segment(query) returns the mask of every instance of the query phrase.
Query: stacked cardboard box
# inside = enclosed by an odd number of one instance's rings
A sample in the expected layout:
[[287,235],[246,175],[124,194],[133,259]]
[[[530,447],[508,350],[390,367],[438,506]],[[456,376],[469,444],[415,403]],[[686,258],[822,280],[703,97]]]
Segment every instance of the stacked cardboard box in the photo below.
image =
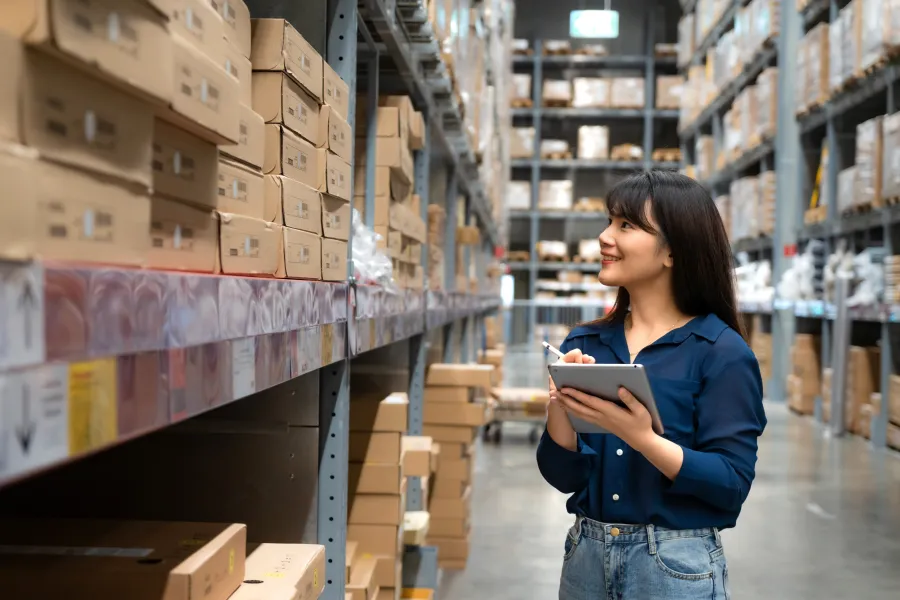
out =
[[353,139],[347,119],[349,111],[349,87],[287,21],[279,19],[255,19],[253,23],[251,60],[254,71],[252,83],[253,107],[265,119],[265,219],[283,226],[277,276],[284,277],[335,281],[347,279],[347,244],[350,228],[350,184]]
[[[9,593],[19,597],[48,598],[52,597],[131,598],[138,600],[155,600],[162,597],[172,600],[189,600],[196,596],[197,582],[202,582],[203,596],[209,600],[250,600],[263,597],[278,600],[315,599],[324,591],[325,549],[321,545],[248,543],[248,529],[244,524],[80,519],[15,519],[0,522],[0,535],[9,543],[0,572]],[[72,552],[72,548],[117,549],[121,552]],[[121,551],[132,551],[132,556],[142,560],[128,560]]]
[[439,443],[441,448],[437,468],[433,478],[429,509],[431,517],[427,544],[438,547],[440,564],[445,569],[463,569],[468,559],[472,477],[474,464],[474,439],[476,429],[487,422],[489,407],[481,398],[486,397],[490,388],[496,384],[494,366],[488,365],[433,364],[427,373],[423,413],[424,433]]
[[882,202],[882,168],[883,162],[882,125],[883,117],[879,116],[859,124],[856,133],[856,167],[853,198],[851,206],[861,206],[880,207]]
[[610,80],[606,78],[575,77],[572,82],[573,92],[573,98],[572,105],[575,107],[587,107],[604,108],[610,106]]
[[645,106],[644,79],[635,77],[619,77],[611,79],[610,102],[611,107],[618,108],[642,108]]
[[679,108],[685,81],[683,76],[658,76],[656,83],[656,91],[655,100],[656,108],[661,109],[675,109]]
[[606,126],[580,126],[578,129],[578,145],[577,154],[578,158],[586,159],[605,160],[609,158],[609,128]]
[[867,434],[866,427],[868,421],[863,414],[871,410],[866,408],[871,402],[871,395],[879,390],[880,370],[880,350],[875,347],[865,347],[851,346],[848,356],[846,389],[845,394],[844,417],[845,428],[848,432],[860,435]]
[[881,192],[884,199],[889,200],[900,197],[900,170],[892,166],[900,163],[900,113],[895,113],[885,116],[882,121],[882,188]]
[[428,208],[428,288],[432,290],[440,290],[444,288],[445,278],[444,245],[445,237],[446,211],[442,206],[431,204]]
[[403,522],[406,506],[406,479],[403,469],[402,437],[407,428],[409,402],[405,394],[395,393],[383,398],[360,396],[353,399],[350,414],[350,455],[348,497],[348,540],[356,542],[359,556],[351,570],[348,591],[354,595],[354,600],[375,600],[380,589],[389,590],[392,598],[400,587],[403,529]]
[[900,304],[900,256],[896,255],[884,256],[884,302],[891,304]]
[[814,413],[815,397],[820,394],[822,385],[820,380],[821,366],[820,354],[821,344],[818,337],[810,334],[797,334],[794,339],[791,354],[793,369],[788,378],[788,405],[797,413],[810,415]]
[[[422,113],[415,111],[409,96],[382,96],[375,111],[376,155],[373,223],[376,231],[385,242],[384,246],[394,266],[394,281],[401,287],[420,289],[424,286],[424,269],[422,265],[422,245],[425,240],[425,224],[421,214],[421,199],[413,193],[414,169],[413,152],[424,147],[424,121]],[[362,95],[357,98],[356,150],[357,162],[354,187],[354,203],[357,210],[365,216],[367,132],[369,120],[366,96]]]

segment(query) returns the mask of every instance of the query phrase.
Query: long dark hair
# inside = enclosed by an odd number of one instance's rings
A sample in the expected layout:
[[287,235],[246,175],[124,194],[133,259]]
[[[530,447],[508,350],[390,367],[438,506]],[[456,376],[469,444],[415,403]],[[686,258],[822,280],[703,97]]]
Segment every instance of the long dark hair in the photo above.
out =
[[[683,313],[690,316],[714,314],[735,331],[746,337],[742,320],[738,314],[735,290],[732,252],[721,217],[709,193],[696,181],[684,175],[669,171],[650,171],[629,176],[612,188],[607,197],[607,205],[610,216],[624,219],[633,225],[658,236],[673,255],[672,289],[676,307]],[[613,310],[598,323],[624,323],[630,307],[630,295],[624,287],[620,286]],[[647,208],[648,201],[657,227],[653,226],[648,219]]]

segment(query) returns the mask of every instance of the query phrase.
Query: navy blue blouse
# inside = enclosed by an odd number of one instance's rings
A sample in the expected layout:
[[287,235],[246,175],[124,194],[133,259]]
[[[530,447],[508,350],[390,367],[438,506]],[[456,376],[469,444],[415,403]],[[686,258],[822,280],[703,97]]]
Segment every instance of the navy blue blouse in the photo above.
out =
[[[700,316],[641,350],[633,362],[644,364],[665,431],[664,437],[684,447],[683,466],[673,482],[667,478],[646,459],[613,434],[579,434],[577,452],[561,448],[545,431],[537,450],[537,462],[544,479],[561,492],[572,495],[567,502],[568,512],[606,523],[649,524],[675,529],[733,528],[754,479],[758,439],[766,425],[761,377],[757,360],[741,336],[715,315]],[[622,324],[582,326],[572,330],[560,348],[564,353],[577,348],[604,364],[628,364],[629,352]]]

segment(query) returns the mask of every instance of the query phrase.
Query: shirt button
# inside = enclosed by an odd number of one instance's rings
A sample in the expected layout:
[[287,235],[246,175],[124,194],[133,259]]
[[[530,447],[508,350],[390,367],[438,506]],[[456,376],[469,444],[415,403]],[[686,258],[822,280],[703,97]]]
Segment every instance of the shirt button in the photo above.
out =
[[621,449],[617,449],[616,453],[618,456],[622,456],[623,454],[623,450]]
[[618,501],[620,497],[619,496],[618,494],[613,494],[612,497],[613,501]]

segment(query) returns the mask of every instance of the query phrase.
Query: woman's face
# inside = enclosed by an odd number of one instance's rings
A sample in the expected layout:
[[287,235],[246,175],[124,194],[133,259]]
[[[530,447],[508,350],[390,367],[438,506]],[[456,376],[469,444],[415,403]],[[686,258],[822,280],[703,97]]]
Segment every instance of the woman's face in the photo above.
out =
[[[658,236],[648,232],[620,217],[612,217],[608,226],[599,236],[602,256],[602,265],[598,278],[601,283],[608,286],[632,287],[638,284],[651,282],[664,275],[672,265],[672,259],[667,248],[662,245]],[[650,213],[647,217],[654,229],[658,227]]]

